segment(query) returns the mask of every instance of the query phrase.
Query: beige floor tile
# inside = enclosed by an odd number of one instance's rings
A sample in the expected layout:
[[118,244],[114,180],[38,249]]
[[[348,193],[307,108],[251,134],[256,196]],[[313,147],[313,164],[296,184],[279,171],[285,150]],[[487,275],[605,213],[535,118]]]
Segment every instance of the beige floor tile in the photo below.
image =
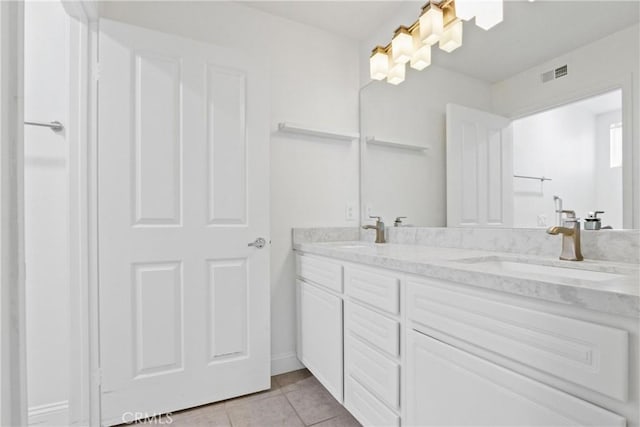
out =
[[277,395],[264,399],[249,401],[226,408],[233,427],[304,427],[304,425],[287,400],[283,395]]
[[171,415],[172,421],[171,425],[177,427],[203,427],[207,426],[216,427],[230,427],[231,424],[223,403],[219,403],[200,407],[194,409],[178,412]]
[[311,376],[311,373],[306,369],[298,370],[282,374],[271,377],[275,382],[279,384],[280,387],[285,387],[294,384]]
[[313,427],[363,427],[351,414],[347,412],[347,413],[313,425]]
[[281,395],[282,393],[278,385],[272,380],[272,388],[268,390],[261,392],[251,394],[228,400],[224,402],[225,407],[228,408],[249,402],[260,400],[274,396]]
[[340,403],[335,400],[327,390],[316,382],[307,379],[305,384],[301,385],[295,390],[285,393],[286,397],[302,420],[307,425],[311,425],[339,416],[343,415],[347,412]]
[[318,380],[313,376],[310,375],[305,377],[301,377],[295,381],[289,381],[282,383],[280,388],[283,393],[287,393],[298,389],[302,387],[306,387],[314,385],[317,386],[321,386]]

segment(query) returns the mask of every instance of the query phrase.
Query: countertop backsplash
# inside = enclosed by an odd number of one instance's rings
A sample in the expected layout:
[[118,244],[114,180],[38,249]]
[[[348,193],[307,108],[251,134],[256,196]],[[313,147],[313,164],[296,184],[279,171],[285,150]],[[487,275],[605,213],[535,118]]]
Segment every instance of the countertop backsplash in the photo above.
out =
[[317,227],[315,228],[292,228],[292,234],[293,244],[311,243],[320,242],[347,241],[355,241],[360,240],[359,227]]
[[[547,234],[544,229],[482,228],[409,227],[387,227],[387,242],[394,244],[484,250],[541,256],[557,257],[560,253],[562,237]],[[586,259],[640,264],[640,230],[601,230],[597,231],[581,230],[582,253]],[[375,238],[375,230],[362,230],[356,227],[328,228],[293,228],[293,244],[303,243],[359,240],[373,242]]]

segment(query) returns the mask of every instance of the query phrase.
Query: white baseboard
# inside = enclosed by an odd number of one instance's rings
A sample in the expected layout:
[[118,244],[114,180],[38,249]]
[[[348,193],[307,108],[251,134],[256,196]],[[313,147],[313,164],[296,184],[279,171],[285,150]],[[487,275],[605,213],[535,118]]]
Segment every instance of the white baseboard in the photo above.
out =
[[303,369],[304,367],[298,359],[294,352],[290,352],[271,356],[271,376],[276,375],[296,370]]
[[68,401],[61,401],[48,404],[30,407],[28,411],[28,422],[29,426],[35,425],[52,426],[69,426],[69,406]]

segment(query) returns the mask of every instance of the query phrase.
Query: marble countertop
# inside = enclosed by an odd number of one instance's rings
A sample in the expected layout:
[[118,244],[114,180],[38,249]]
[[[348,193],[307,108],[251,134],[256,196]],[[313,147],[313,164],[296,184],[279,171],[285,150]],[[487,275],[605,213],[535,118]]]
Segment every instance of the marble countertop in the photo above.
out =
[[556,258],[491,251],[398,244],[377,244],[361,241],[341,241],[337,242],[303,242],[294,244],[294,249],[301,252],[334,258],[345,261],[357,263],[440,279],[578,307],[624,316],[640,317],[640,267],[636,264],[587,260],[579,262],[563,261]]

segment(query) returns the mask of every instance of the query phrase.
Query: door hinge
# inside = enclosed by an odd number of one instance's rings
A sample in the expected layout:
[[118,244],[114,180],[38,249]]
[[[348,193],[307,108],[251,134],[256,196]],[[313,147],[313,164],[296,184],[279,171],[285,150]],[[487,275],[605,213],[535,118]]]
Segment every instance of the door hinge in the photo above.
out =
[[101,72],[101,68],[99,63],[96,63],[93,68],[93,77],[94,81],[99,81]]

